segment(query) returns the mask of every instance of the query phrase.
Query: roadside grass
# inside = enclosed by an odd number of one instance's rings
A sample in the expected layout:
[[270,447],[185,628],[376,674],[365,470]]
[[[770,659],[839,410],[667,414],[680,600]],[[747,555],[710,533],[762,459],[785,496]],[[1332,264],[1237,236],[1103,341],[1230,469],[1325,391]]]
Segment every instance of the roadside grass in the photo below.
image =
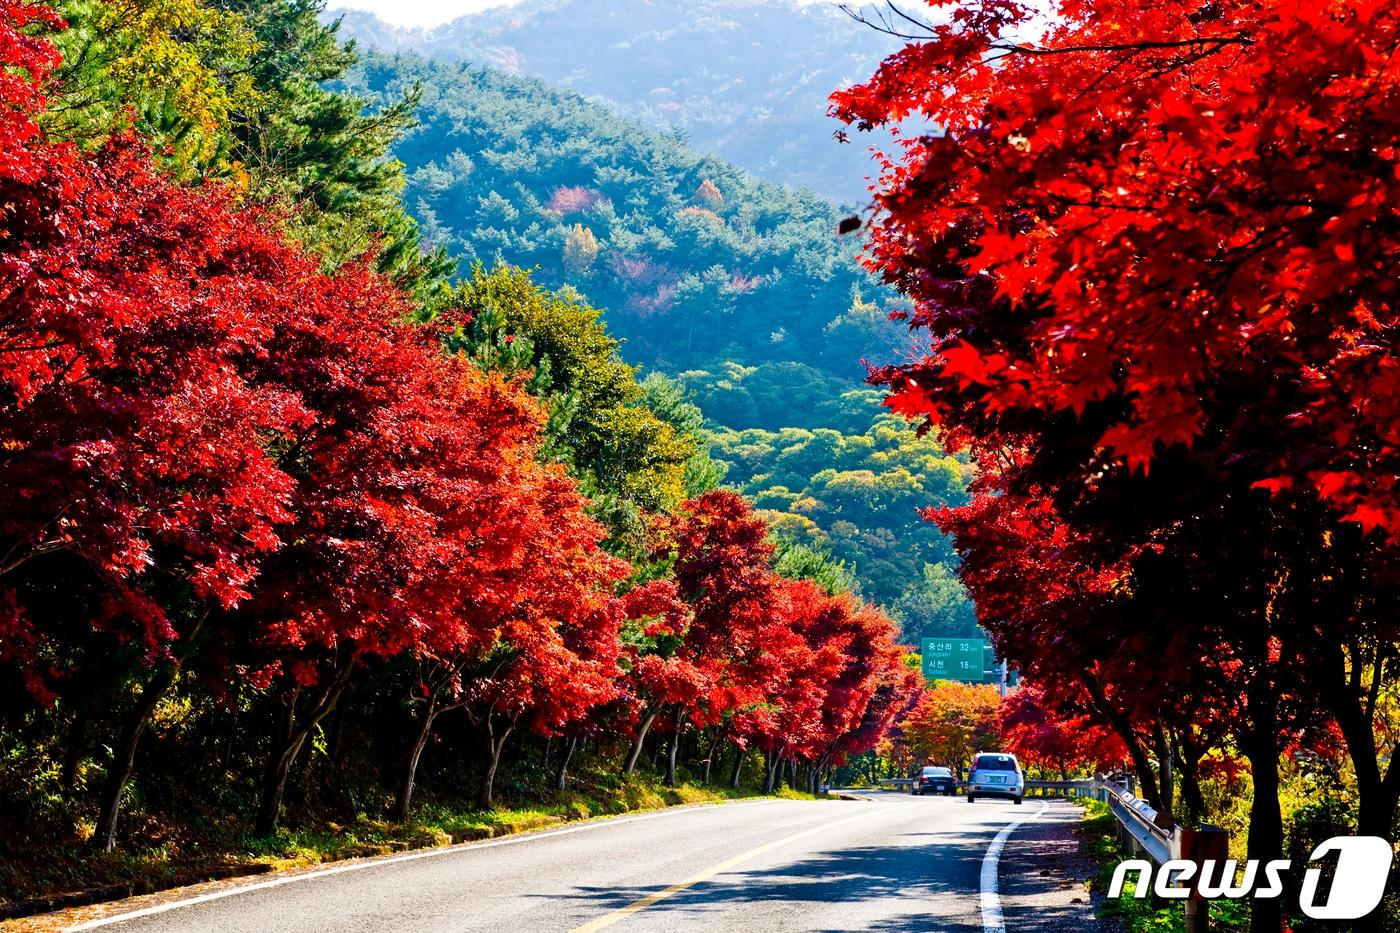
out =
[[[0,919],[27,902],[34,912],[63,906],[56,898],[79,891],[96,900],[108,900],[226,877],[267,872],[526,832],[575,821],[690,805],[766,796],[750,787],[738,789],[687,782],[667,788],[658,776],[639,772],[627,777],[613,774],[581,774],[576,789],[535,791],[530,799],[482,811],[461,798],[423,791],[409,820],[400,823],[382,817],[388,799],[374,801],[374,812],[362,811],[341,820],[302,821],[267,836],[253,836],[228,817],[159,824],[147,817],[143,835],[158,842],[141,848],[99,854],[71,841],[0,839],[0,850],[10,857],[0,858]],[[783,788],[768,798],[815,799],[811,795]],[[74,826],[76,838],[89,836],[92,826]]]
[[[1085,810],[1079,830],[1085,852],[1100,865],[1100,872],[1091,883],[1091,890],[1102,896],[1100,916],[1117,918],[1126,933],[1186,933],[1184,911],[1180,903],[1168,904],[1150,893],[1144,898],[1135,897],[1136,884],[1132,877],[1125,883],[1122,897],[1113,899],[1106,898],[1115,868],[1122,860],[1134,857],[1119,842],[1117,836],[1117,821],[1106,803],[1095,800],[1084,800]],[[1216,901],[1211,903],[1210,912],[1211,929],[1217,931],[1246,931],[1250,925],[1247,901]]]
[[422,795],[408,821],[399,823],[361,813],[351,823],[329,823],[314,829],[283,829],[271,837],[245,837],[245,847],[249,856],[277,861],[329,861],[381,852],[448,844],[536,830],[563,823],[682,806],[752,798],[815,799],[812,795],[784,788],[768,796],[749,788],[735,789],[686,783],[667,788],[657,776],[635,773],[628,777],[596,779],[585,789],[542,792],[540,803],[524,808],[498,807],[484,812],[451,799]]

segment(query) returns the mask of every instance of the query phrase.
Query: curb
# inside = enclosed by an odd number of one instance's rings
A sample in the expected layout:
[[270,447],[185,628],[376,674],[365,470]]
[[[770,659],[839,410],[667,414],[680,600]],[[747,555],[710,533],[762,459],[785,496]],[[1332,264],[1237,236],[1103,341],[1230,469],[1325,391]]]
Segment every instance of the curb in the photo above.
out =
[[559,816],[540,820],[476,826],[448,834],[444,833],[412,840],[395,840],[388,843],[351,846],[316,857],[304,856],[220,867],[197,873],[176,883],[166,885],[149,882],[117,883],[0,905],[0,922],[77,907],[89,906],[211,882],[307,868],[355,859],[379,857],[405,852],[436,848],[535,831],[570,822]]
[[231,865],[199,873],[196,880],[188,880],[179,885],[162,885],[146,882],[107,885],[0,905],[0,922],[76,907],[86,906],[156,893],[176,887],[270,873],[275,870],[273,863],[251,863],[244,865]]
[[[446,847],[548,829],[557,826],[693,807],[719,806],[763,800],[780,800],[784,798],[760,796],[690,804],[680,804],[572,819],[554,816],[533,820],[471,827],[448,834],[443,833],[380,844],[368,844],[349,847],[318,857],[303,856],[262,862],[217,867],[172,884],[142,882],[108,885],[0,905],[0,923],[77,907],[84,907],[234,878],[296,870],[354,859],[379,857],[406,852]],[[827,795],[828,799],[859,800],[863,798],[833,792]]]

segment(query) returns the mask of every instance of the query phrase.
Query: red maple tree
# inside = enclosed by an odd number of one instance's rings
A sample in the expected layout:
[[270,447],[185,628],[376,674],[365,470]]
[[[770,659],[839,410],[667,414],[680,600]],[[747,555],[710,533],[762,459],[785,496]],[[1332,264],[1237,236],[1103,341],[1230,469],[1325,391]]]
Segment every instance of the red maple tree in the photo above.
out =
[[[1379,608],[1395,591],[1392,551],[1400,525],[1396,455],[1400,448],[1400,367],[1395,359],[1400,75],[1392,53],[1400,39],[1400,13],[1386,3],[1168,2],[1069,0],[1048,21],[1014,0],[961,3],[943,23],[899,22],[910,42],[868,82],[833,97],[837,114],[868,129],[924,117],[940,131],[900,137],[877,186],[870,264],[916,300],[910,323],[928,331],[932,348],[923,361],[882,371],[894,408],[940,426],[950,443],[970,445],[997,476],[984,495],[1008,495],[1028,509],[1044,497],[1071,536],[1089,542],[1079,561],[1087,573],[1123,580],[1123,594],[1145,581],[1188,581],[1178,594],[1159,588],[1183,662],[1206,657],[1211,680],[1248,686],[1232,722],[1255,770],[1252,854],[1274,858],[1283,840],[1274,788],[1281,737],[1319,705],[1341,725],[1357,770],[1365,826],[1388,833],[1400,790],[1400,771],[1380,767],[1365,691],[1347,687],[1351,670],[1382,683],[1376,663],[1398,635]],[[1266,577],[1289,567],[1289,595],[1269,594]],[[1256,929],[1277,929],[1276,904],[1255,911]],[[1227,694],[1217,686],[1192,684],[1203,706]],[[1154,640],[1119,639],[1125,662]],[[1106,631],[1109,613],[1094,615],[1085,643]],[[986,523],[1014,521],[984,509]]]
[[1101,774],[1120,767],[1127,757],[1126,748],[1113,731],[1082,713],[1074,714],[1055,707],[1041,688],[1030,684],[1010,694],[998,708],[998,731],[1007,750],[1015,753],[1023,764],[1057,773],[1060,780],[1068,780],[1071,772],[1086,770]]

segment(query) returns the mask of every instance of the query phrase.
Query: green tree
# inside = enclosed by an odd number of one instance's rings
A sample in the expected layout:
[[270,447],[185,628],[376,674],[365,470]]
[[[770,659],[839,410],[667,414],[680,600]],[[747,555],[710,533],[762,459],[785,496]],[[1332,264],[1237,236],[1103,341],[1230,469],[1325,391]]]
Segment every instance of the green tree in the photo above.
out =
[[886,607],[905,626],[905,637],[911,640],[944,627],[975,627],[975,616],[965,594],[942,577],[957,560],[946,537],[922,517],[920,509],[941,504],[956,505],[966,501],[966,464],[895,416],[874,413],[863,392],[846,396],[848,422],[864,417],[864,428],[854,431],[788,427],[777,430],[713,428],[713,455],[727,470],[727,483],[753,499],[780,539],[828,553],[853,573],[864,595]]
[[376,268],[425,300],[441,295],[453,266],[443,251],[423,252],[419,228],[403,207],[404,174],[389,150],[413,122],[418,100],[413,89],[382,105],[347,92],[338,80],[356,63],[356,53],[318,18],[325,8],[318,0],[72,0],[58,6],[71,27],[55,36],[65,54],[44,128],[53,137],[95,147],[132,122],[172,172],[185,179],[220,178],[245,192],[249,201],[274,206],[288,232],[322,259],[328,270],[372,254]]
[[[637,370],[621,360],[618,342],[602,323],[600,313],[571,292],[552,292],[536,285],[527,271],[503,266],[489,271],[479,263],[451,294],[449,319],[461,322],[447,342],[451,349],[469,354],[483,367],[528,378],[531,392],[546,402],[553,456],[568,463],[594,502],[595,511],[613,528],[613,546],[631,555],[643,550],[644,513],[671,511],[686,498],[688,466],[704,446],[693,416],[674,399],[663,399],[677,426],[649,407],[648,392],[636,379]],[[707,471],[697,465],[696,483]]]
[[224,156],[227,129],[235,111],[260,96],[247,67],[258,51],[258,41],[242,16],[206,5],[196,0],[75,0],[57,5],[69,27],[53,36],[64,57],[54,76],[51,107],[41,117],[45,129],[52,137],[71,140],[90,147],[101,143],[133,121],[144,135],[170,151],[169,164],[187,174],[196,173]]
[[401,198],[405,183],[402,165],[389,154],[392,147],[414,124],[419,96],[411,87],[396,99],[377,101],[349,92],[341,80],[358,59],[353,47],[339,40],[336,24],[324,25],[318,17],[324,12],[323,0],[214,0],[225,9],[244,18],[259,47],[249,66],[256,94],[241,102],[229,119],[229,161],[249,174],[251,196],[290,208],[289,231],[332,267],[374,253],[376,267],[424,299],[440,293],[454,265],[442,250],[424,254],[417,223],[406,212]]
[[859,584],[849,565],[835,559],[831,555],[807,545],[778,538],[774,541],[773,567],[778,574],[789,579],[800,580],[805,579],[817,583],[829,595],[859,592]]
[[691,399],[691,395],[677,382],[659,373],[652,372],[641,381],[646,407],[671,426],[683,437],[691,438],[695,444],[695,451],[685,465],[683,483],[685,498],[694,498],[719,487],[724,480],[726,468],[712,457],[710,449],[710,437],[703,412]]
[[904,638],[917,645],[920,639],[928,637],[976,637],[979,633],[975,609],[957,573],[945,564],[924,564],[921,581],[907,588],[889,608],[900,623]]

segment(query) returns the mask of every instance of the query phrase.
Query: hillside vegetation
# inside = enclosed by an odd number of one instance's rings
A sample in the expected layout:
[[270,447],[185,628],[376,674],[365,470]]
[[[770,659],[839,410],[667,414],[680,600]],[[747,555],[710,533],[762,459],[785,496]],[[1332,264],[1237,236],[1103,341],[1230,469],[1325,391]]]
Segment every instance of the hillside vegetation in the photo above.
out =
[[[631,360],[676,372],[731,361],[751,365],[793,360],[853,380],[862,378],[861,353],[886,351],[900,336],[880,311],[857,298],[889,298],[855,261],[858,241],[837,236],[843,212],[824,199],[754,179],[728,162],[699,155],[676,136],[655,133],[596,104],[530,79],[483,68],[435,63],[414,55],[369,56],[348,82],[352,89],[386,105],[420,89],[417,119],[393,150],[407,170],[406,202],[419,219],[429,241],[463,260],[503,261],[534,270],[537,281],[552,288],[570,284],[608,314],[609,326],[626,341]],[[867,341],[827,339],[827,327],[846,327]],[[711,418],[743,428],[736,411],[710,410]]]
[[589,101],[534,80],[488,68],[434,62],[413,54],[370,54],[346,82],[355,94],[384,104],[417,95],[417,120],[394,148],[406,167],[406,201],[431,244],[468,262],[522,266],[542,285],[570,290],[604,313],[609,330],[623,339],[623,357],[675,378],[699,406],[713,429],[715,458],[731,471],[728,481],[774,515],[776,534],[825,552],[848,567],[861,592],[909,618],[905,635],[971,633],[972,608],[950,571],[954,559],[939,530],[919,518],[918,507],[962,501],[964,468],[897,419],[881,417],[878,394],[863,387],[864,362],[881,363],[903,357],[909,346],[907,330],[887,320],[899,301],[857,265],[857,239],[837,234],[844,213],[826,199],[758,180],[726,161],[700,155],[676,136],[656,133]]
[[932,502],[956,505],[966,501],[967,463],[946,453],[933,440],[916,437],[898,417],[884,415],[863,432],[846,434],[830,429],[784,428],[776,431],[716,429],[714,455],[727,470],[727,481],[752,498],[778,535],[828,553],[857,569],[866,596],[891,608],[903,623],[904,636],[912,642],[923,636],[974,636],[976,617],[950,567],[956,560],[949,541],[917,511]]

